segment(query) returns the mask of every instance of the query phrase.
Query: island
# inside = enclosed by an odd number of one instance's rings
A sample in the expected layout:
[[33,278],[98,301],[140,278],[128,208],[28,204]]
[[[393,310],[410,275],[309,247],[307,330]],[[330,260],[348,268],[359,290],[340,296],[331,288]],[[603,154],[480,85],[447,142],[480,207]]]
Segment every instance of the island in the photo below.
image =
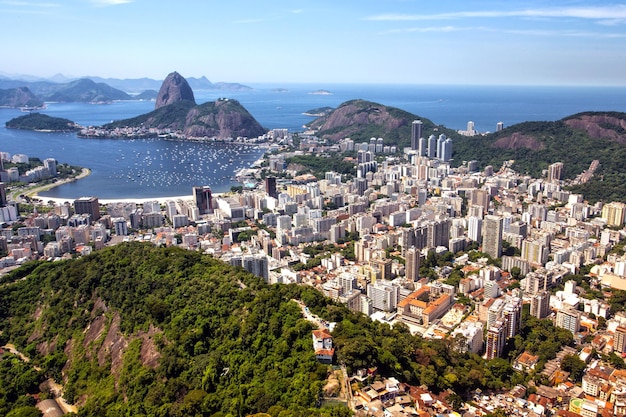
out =
[[5,127],[13,129],[31,130],[41,132],[71,132],[80,130],[81,126],[70,120],[65,118],[53,117],[43,114],[34,112],[12,119],[6,122]]
[[333,94],[329,91],[320,89],[321,90],[316,90],[309,93],[309,94],[318,95],[331,95]]
[[334,108],[326,106],[325,107],[321,107],[309,110],[303,113],[302,114],[306,116],[319,117],[323,117],[329,115],[334,109]]

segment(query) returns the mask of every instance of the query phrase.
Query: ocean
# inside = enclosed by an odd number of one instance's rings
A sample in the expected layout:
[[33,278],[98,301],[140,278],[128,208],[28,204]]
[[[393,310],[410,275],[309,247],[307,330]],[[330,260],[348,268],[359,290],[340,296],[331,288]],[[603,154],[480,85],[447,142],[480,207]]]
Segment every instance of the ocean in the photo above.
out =
[[[364,99],[405,110],[440,125],[459,130],[465,130],[469,120],[479,132],[495,131],[496,123],[501,122],[506,126],[525,121],[552,121],[583,111],[626,111],[626,87],[550,87],[398,85],[366,85],[260,84],[251,86],[253,91],[195,91],[196,101],[200,103],[223,97],[237,99],[266,128],[286,128],[293,132],[303,131],[303,125],[314,119],[302,113],[320,107],[336,107],[347,100]],[[45,196],[72,199],[82,196],[94,195],[104,199],[143,198],[190,195],[192,186],[209,185],[216,192],[228,191],[236,183],[231,179],[236,169],[249,166],[263,154],[261,149],[246,146],[157,140],[82,139],[73,134],[43,133],[5,129],[4,122],[24,114],[15,109],[0,109],[0,151],[25,154],[42,159],[52,157],[63,163],[88,167],[93,174],[82,180],[58,187],[41,195]],[[82,125],[98,125],[148,112],[154,108],[154,101],[128,101],[109,104],[51,103],[41,112],[52,116],[68,118]],[[310,94],[323,89],[331,94]]]

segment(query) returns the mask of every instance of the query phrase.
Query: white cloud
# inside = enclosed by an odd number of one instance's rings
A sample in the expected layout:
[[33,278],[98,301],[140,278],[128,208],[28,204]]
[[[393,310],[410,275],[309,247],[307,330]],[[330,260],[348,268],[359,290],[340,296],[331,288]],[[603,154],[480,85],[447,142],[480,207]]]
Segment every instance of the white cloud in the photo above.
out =
[[91,3],[97,6],[112,6],[130,3],[134,0],[91,0]]
[[481,26],[470,26],[466,27],[460,26],[449,26],[419,27],[396,29],[383,32],[381,34],[406,33],[429,33],[476,32],[502,33],[526,36],[551,37],[577,37],[600,38],[626,38],[626,33],[602,33],[590,31],[556,30],[528,30],[500,29]]
[[22,7],[45,8],[49,8],[58,7],[61,5],[54,3],[34,3],[23,1],[12,1],[8,0],[6,1],[0,1],[0,4],[8,6]]
[[443,20],[469,18],[491,18],[514,17],[541,17],[564,18],[575,18],[597,20],[607,20],[614,21],[617,19],[626,19],[626,5],[613,5],[615,6],[593,7],[561,8],[529,9],[510,11],[492,11],[488,10],[484,11],[471,11],[421,15],[419,14],[383,14],[366,17],[365,20],[376,21],[413,21],[436,20]]

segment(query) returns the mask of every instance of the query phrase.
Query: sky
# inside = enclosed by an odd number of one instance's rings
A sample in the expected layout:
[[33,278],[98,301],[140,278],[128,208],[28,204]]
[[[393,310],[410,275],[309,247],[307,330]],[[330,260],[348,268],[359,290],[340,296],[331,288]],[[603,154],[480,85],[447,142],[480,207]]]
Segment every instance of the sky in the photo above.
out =
[[186,77],[206,76],[211,82],[269,83],[459,84],[464,85],[626,85],[626,2],[600,1],[432,0],[217,0],[0,0],[0,73],[49,77],[59,73],[71,77],[94,76],[120,78],[163,78],[174,70]]

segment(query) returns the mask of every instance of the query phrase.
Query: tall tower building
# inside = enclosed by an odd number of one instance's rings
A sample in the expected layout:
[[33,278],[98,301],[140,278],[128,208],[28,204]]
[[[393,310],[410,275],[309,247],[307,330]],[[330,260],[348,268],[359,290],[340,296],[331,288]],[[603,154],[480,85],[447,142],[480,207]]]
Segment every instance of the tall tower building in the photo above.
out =
[[210,187],[206,186],[198,186],[193,188],[193,193],[195,200],[197,208],[198,207],[200,214],[207,214],[212,212],[212,193]]
[[435,158],[437,155],[437,139],[434,135],[430,135],[428,139],[427,156],[430,158]]
[[420,258],[420,251],[414,247],[410,247],[406,252],[406,278],[410,281],[415,282],[419,280]]
[[74,203],[74,210],[76,214],[87,214],[91,215],[91,221],[97,221],[100,217],[99,202],[97,197],[82,197],[75,200]]
[[442,155],[441,160],[444,162],[449,162],[452,158],[452,141],[449,137],[443,142],[442,147]]
[[57,161],[53,158],[48,158],[43,161],[44,165],[44,166],[50,173],[51,177],[56,177],[57,175]]
[[563,167],[563,163],[561,162],[557,162],[550,165],[549,164],[548,171],[548,179],[547,177],[548,182],[558,182],[562,177]]
[[6,191],[5,184],[1,182],[0,183],[0,207],[2,207],[6,206],[6,201],[7,203],[6,196]]
[[614,340],[614,351],[615,351],[619,354],[625,353],[626,351],[626,328],[621,326],[618,326],[615,331]]
[[266,192],[269,196],[277,199],[278,197],[276,186],[276,177],[266,177],[265,182]]
[[473,216],[468,218],[468,237],[472,240],[480,243],[482,239],[482,219],[475,216]]
[[418,141],[418,152],[419,156],[425,156],[427,153],[427,139],[420,137]]
[[501,356],[505,345],[506,337],[506,333],[507,327],[504,320],[498,320],[490,327],[487,332],[486,343],[486,359],[488,360],[496,358]]
[[473,121],[468,121],[467,126],[467,135],[470,136],[474,136],[475,134],[475,126]]
[[441,160],[443,159],[443,144],[445,143],[446,137],[444,134],[440,134],[437,140],[437,150],[436,157]]
[[565,308],[562,309],[557,312],[555,326],[566,329],[575,334],[579,331],[580,325],[580,312],[571,308]]
[[612,203],[605,204],[602,209],[602,213],[601,217],[607,221],[607,226],[621,227],[624,223],[624,218],[626,211],[626,204],[619,202],[610,202]]
[[496,125],[496,132],[499,132],[503,130],[504,129],[504,125],[503,122],[498,122]]
[[486,215],[483,224],[484,225],[483,236],[483,252],[489,255],[493,258],[496,259],[500,257],[502,253],[503,220],[501,217],[493,215]]
[[548,316],[550,312],[550,308],[549,304],[550,298],[550,293],[547,291],[540,291],[531,298],[530,310],[530,314],[535,317],[542,319]]
[[422,136],[422,124],[421,120],[415,120],[412,122],[411,137],[411,149],[414,150],[418,150],[419,148],[419,140]]

